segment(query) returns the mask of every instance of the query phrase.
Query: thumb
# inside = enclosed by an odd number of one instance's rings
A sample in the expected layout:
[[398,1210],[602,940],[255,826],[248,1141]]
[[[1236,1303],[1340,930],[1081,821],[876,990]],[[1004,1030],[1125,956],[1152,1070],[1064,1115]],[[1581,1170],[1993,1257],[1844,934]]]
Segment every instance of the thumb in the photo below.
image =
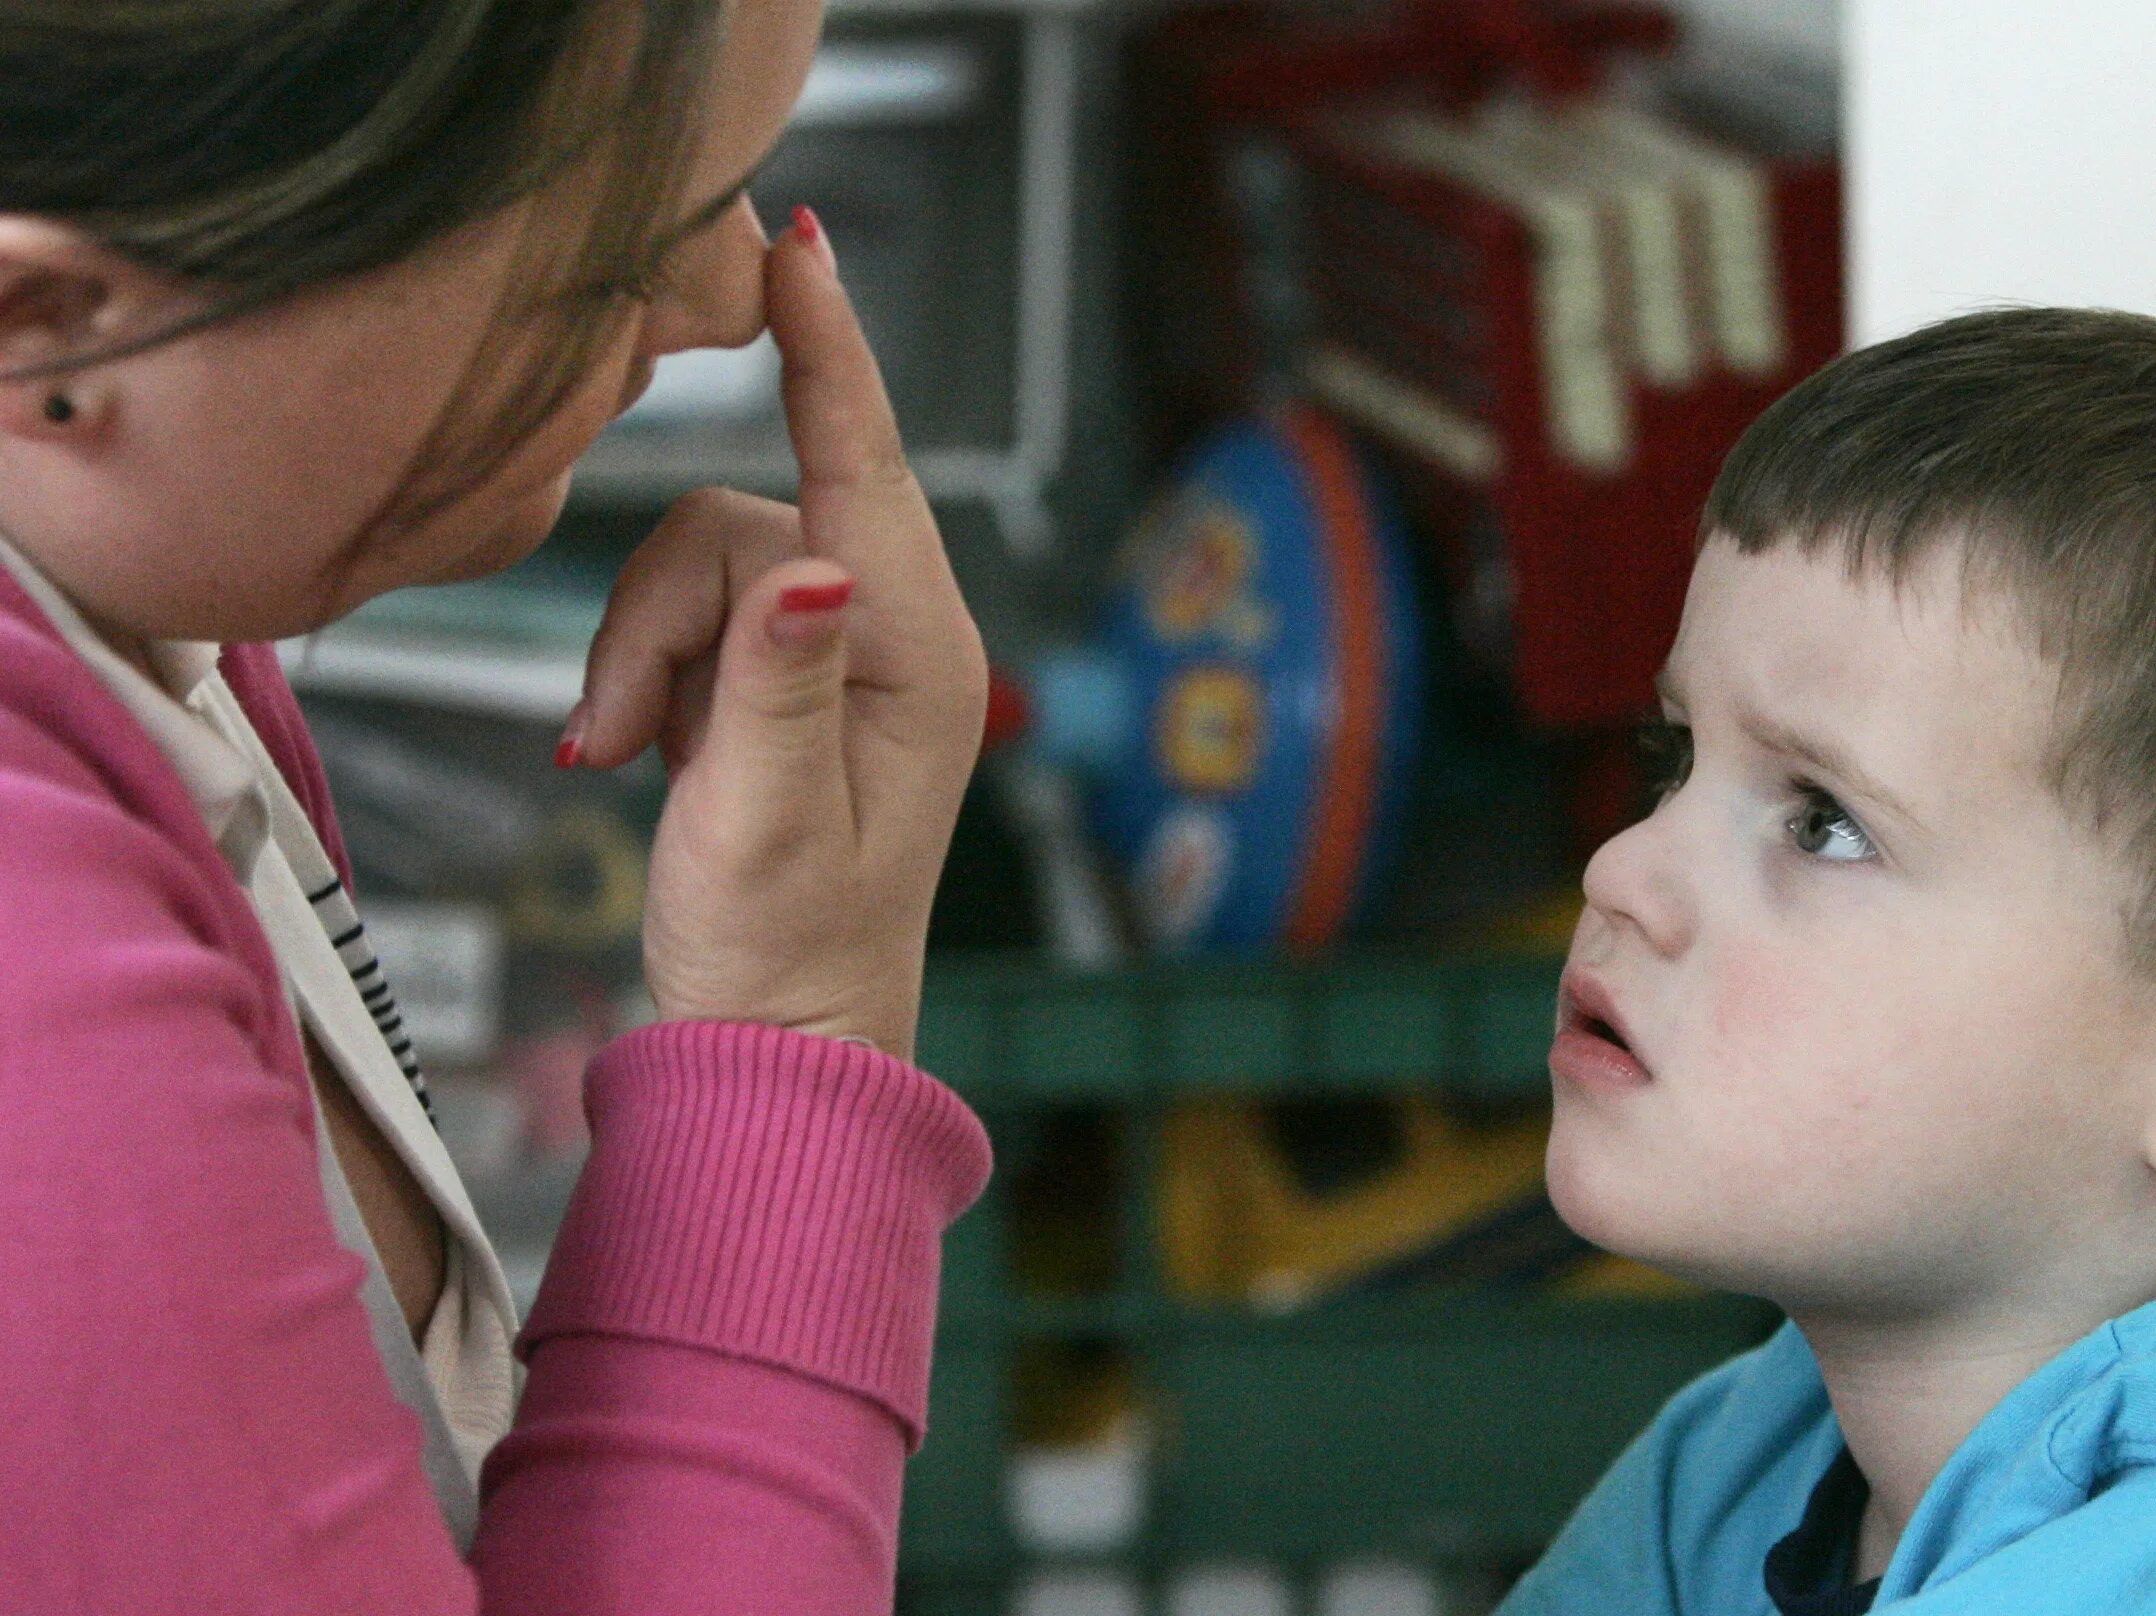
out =
[[843,695],[847,666],[844,627],[856,581],[831,561],[805,557],[771,568],[744,596],[733,613],[723,640],[705,753],[721,757],[730,795],[749,794],[733,808],[754,820],[766,812],[784,812],[797,793],[835,791],[843,781]]

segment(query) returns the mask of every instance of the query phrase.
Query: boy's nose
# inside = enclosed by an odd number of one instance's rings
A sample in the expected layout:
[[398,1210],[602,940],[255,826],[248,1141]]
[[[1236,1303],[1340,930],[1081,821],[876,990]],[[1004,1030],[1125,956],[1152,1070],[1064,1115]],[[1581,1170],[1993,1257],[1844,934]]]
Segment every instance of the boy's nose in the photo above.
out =
[[1690,945],[1696,913],[1676,839],[1673,807],[1666,806],[1609,840],[1591,858],[1584,877],[1584,894],[1588,907],[1613,929],[1633,929],[1659,956],[1676,957]]

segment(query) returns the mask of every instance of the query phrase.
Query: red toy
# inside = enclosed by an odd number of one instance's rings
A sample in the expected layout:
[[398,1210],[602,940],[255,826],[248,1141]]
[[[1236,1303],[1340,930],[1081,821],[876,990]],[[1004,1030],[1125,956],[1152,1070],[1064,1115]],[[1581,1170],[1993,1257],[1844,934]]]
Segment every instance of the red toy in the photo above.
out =
[[[1611,740],[1645,709],[1680,612],[1698,512],[1723,455],[1758,410],[1841,348],[1840,182],[1832,156],[1768,153],[1674,113],[1600,91],[1613,53],[1668,50],[1677,28],[1661,7],[1452,0],[1399,7],[1372,23],[1323,26],[1247,5],[1179,17],[1146,47],[1157,115],[1181,118],[1184,149],[1205,154],[1181,171],[1157,175],[1156,196],[1178,197],[1211,249],[1158,272],[1161,319],[1187,319],[1186,369],[1162,378],[1167,430],[1286,380],[1389,449],[1446,575],[1470,655],[1507,676],[1528,719],[1575,734],[1591,762],[1572,810],[1583,842],[1600,838],[1629,812],[1629,772]],[[1298,197],[1299,242],[1250,241],[1286,204]]]

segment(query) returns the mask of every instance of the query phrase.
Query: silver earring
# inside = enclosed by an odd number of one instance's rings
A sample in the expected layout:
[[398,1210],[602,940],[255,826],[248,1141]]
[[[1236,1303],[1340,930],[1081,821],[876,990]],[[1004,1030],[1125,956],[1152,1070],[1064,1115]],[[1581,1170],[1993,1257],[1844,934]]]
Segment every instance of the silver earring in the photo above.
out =
[[43,412],[48,422],[57,425],[66,425],[73,421],[77,413],[75,404],[66,394],[57,392],[48,396],[45,402]]

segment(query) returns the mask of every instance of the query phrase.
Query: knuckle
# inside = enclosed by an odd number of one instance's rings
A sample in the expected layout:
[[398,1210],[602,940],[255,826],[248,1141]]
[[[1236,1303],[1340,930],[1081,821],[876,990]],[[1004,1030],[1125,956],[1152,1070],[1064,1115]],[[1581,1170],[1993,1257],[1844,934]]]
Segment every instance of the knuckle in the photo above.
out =
[[[834,667],[777,673],[761,681],[749,697],[750,704],[763,718],[781,721],[802,721],[835,704],[840,674]],[[813,736],[782,727],[772,744],[787,745],[789,735],[804,748],[818,743]]]
[[757,531],[738,548],[744,553],[753,552],[756,556],[769,558],[769,565],[807,554],[807,545],[798,512],[789,506],[779,508],[759,523]]
[[894,434],[888,441],[874,446],[864,458],[862,477],[869,485],[882,488],[908,488],[915,483],[914,471],[901,441]]
[[709,547],[717,534],[723,532],[730,501],[727,489],[698,489],[677,498],[642,542],[635,546],[617,574],[620,581],[636,580],[647,585],[677,572],[683,556]]
[[985,717],[990,687],[990,664],[978,632],[970,627],[962,637],[957,652],[953,679],[955,699],[965,707],[968,718],[975,720]]
[[656,569],[655,555],[658,547],[653,536],[636,545],[616,568],[609,595],[609,607],[617,607],[640,592]]
[[797,542],[801,523],[796,507],[782,501],[725,489],[723,501],[701,507],[704,513],[697,525],[698,536],[706,542],[717,540],[731,549],[744,545],[785,550]]
[[982,700],[986,699],[990,669],[985,644],[976,620],[961,603],[954,612],[948,633],[949,665],[954,685],[977,692]]
[[894,431],[856,444],[835,472],[834,480],[865,491],[881,493],[901,493],[915,487],[915,473],[901,440]]
[[667,524],[679,526],[700,533],[708,528],[722,524],[736,507],[741,497],[733,490],[722,485],[711,485],[694,489],[680,496],[667,512]]
[[752,841],[741,850],[735,884],[752,890],[780,885],[790,871],[812,858],[823,838],[811,815],[780,813],[769,816],[758,825]]
[[929,710],[938,717],[937,734],[951,746],[979,746],[987,715],[990,677],[988,659],[977,632],[968,623],[965,631],[956,636],[948,664]]
[[779,500],[754,495],[740,494],[736,496],[737,507],[743,516],[762,526],[784,533],[798,533],[800,526],[800,513],[795,505]]

